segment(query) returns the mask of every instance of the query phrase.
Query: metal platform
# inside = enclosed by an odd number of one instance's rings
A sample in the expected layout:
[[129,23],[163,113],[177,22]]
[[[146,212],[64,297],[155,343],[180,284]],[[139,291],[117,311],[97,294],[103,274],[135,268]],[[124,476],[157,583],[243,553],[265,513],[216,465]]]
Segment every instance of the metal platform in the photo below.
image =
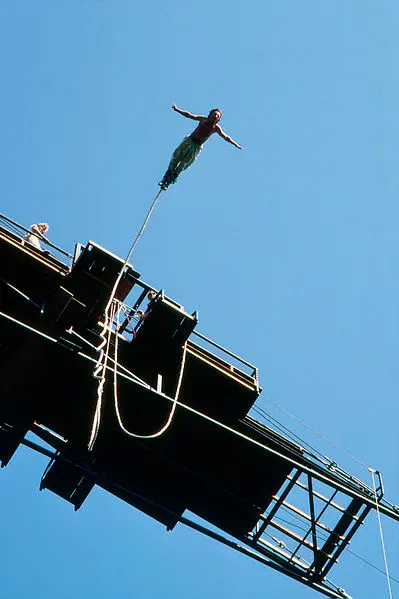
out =
[[[124,262],[92,241],[76,247],[74,257],[64,252],[67,263],[24,242],[25,229],[0,218],[0,458],[5,467],[21,443],[51,458],[39,487],[52,491],[79,509],[96,484],[172,529],[181,522],[333,598],[347,597],[344,591],[325,578],[370,510],[378,506],[381,512],[399,521],[399,509],[383,499],[382,482],[376,496],[370,488],[331,463],[319,461],[296,444],[247,415],[260,393],[257,368],[197,332],[198,313],[189,313],[160,289],[147,306],[147,292],[154,291],[131,265],[126,266],[115,296],[123,320],[108,325],[111,358],[118,347],[116,396],[113,380],[113,364],[109,364],[95,443],[91,452],[88,448],[97,402],[98,382],[93,376],[108,298]],[[149,439],[137,438],[158,432],[168,419],[173,402],[176,406],[172,421],[161,436]],[[179,397],[175,399],[184,351],[185,358]],[[184,512],[191,512],[206,522],[206,526],[187,518]],[[123,431],[117,418],[116,407],[127,432]],[[32,441],[32,433],[46,445]]]

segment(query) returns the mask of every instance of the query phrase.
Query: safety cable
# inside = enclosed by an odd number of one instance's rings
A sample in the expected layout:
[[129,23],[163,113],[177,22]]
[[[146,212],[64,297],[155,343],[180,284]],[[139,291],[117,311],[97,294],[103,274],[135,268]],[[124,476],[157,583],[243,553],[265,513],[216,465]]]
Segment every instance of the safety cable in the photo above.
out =
[[371,468],[369,468],[371,475],[374,492],[378,522],[382,548],[383,555],[386,574],[387,579],[388,591],[390,599],[392,599],[392,591],[390,581],[390,577],[385,546],[382,525],[380,512],[378,500],[377,491],[375,481],[375,474],[378,472]]
[[322,464],[330,470],[337,472],[340,476],[353,482],[356,481],[361,486],[368,490],[371,495],[372,493],[372,489],[366,486],[364,482],[352,475],[350,475],[333,460],[319,451],[284,425],[261,408],[255,405],[252,409],[259,415],[262,415],[266,421],[292,440],[310,448],[310,451],[302,447],[303,451]]
[[[346,547],[346,551],[353,555],[383,575],[386,576],[386,571],[382,570],[379,568],[374,564],[370,562],[350,549]],[[394,582],[399,583],[399,580],[397,579],[391,575],[389,575],[389,579]]]
[[316,449],[310,444],[301,437],[292,431],[282,423],[269,414],[266,410],[255,404],[252,409],[259,415],[263,417],[267,421],[277,427],[281,432],[285,431],[283,432],[292,438],[291,439],[299,443],[304,446],[307,446],[311,452],[314,452],[313,457],[316,457],[315,453],[321,457],[316,459],[326,458],[326,456]]
[[[260,416],[264,418],[268,423],[274,426],[282,433],[283,433],[293,441],[298,442],[303,446],[306,446],[310,449],[304,450],[313,457],[325,465],[326,456],[325,456],[302,438],[269,414],[264,410],[255,404],[252,409]],[[319,458],[317,454],[320,456]]]
[[287,438],[300,443],[305,446],[308,446],[312,451],[308,450],[301,446],[303,453],[309,455],[311,458],[320,463],[329,470],[336,472],[341,478],[357,483],[363,490],[367,491],[372,496],[372,489],[368,487],[363,481],[349,474],[333,460],[327,456],[325,456],[300,437],[291,431],[277,420],[272,417],[266,412],[260,408],[255,407],[251,408],[258,414],[264,416],[262,417],[271,425],[279,431],[283,433]]
[[270,398],[266,398],[266,400],[275,407],[296,421],[309,430],[309,431],[323,439],[331,445],[354,460],[367,470],[369,470],[370,467],[362,461],[354,456],[349,452],[343,448],[330,441],[327,437],[311,428],[298,418],[291,413],[282,408],[277,403],[273,402]]
[[[278,421],[272,422],[266,418],[262,417],[268,422],[269,426],[274,426],[280,433],[285,434],[287,439],[289,439],[294,442],[303,441],[295,435],[290,433],[289,429],[285,429],[289,432],[284,431],[278,425]],[[331,461],[326,462],[326,460],[324,460],[315,455],[310,451],[300,446],[299,448],[303,454],[307,454],[316,461],[328,468],[331,462]],[[250,428],[256,432],[259,432],[259,426],[258,426],[250,421],[244,421],[246,426]],[[287,445],[281,440],[274,438],[273,440],[275,444],[285,449],[287,448]],[[262,416],[257,410],[253,410],[259,415]],[[257,423],[259,421],[254,421]]]

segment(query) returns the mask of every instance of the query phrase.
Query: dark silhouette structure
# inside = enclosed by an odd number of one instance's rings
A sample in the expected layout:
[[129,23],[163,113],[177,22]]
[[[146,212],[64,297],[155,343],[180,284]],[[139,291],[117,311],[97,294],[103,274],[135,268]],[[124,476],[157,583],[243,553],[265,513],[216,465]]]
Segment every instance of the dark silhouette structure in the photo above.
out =
[[[50,457],[39,488],[51,490],[78,509],[96,484],[164,524],[170,530],[181,522],[335,599],[348,595],[325,577],[371,509],[378,505],[381,512],[399,521],[399,509],[383,499],[382,482],[376,492],[332,463],[319,458],[282,435],[247,415],[260,392],[257,369],[195,331],[199,315],[189,313],[159,290],[146,309],[147,293],[152,289],[130,265],[126,266],[113,301],[122,317],[119,324],[114,320],[107,328],[109,355],[102,397],[99,403],[99,380],[93,374],[98,359],[105,308],[124,261],[92,242],[77,246],[73,258],[49,243],[50,255],[24,242],[25,229],[2,215],[0,223],[0,458],[5,467],[21,443]],[[292,530],[279,515],[282,508],[301,520],[305,533]],[[187,510],[210,523],[208,528],[183,515]],[[164,427],[174,408],[173,416],[162,434],[154,435]],[[141,320],[136,315],[143,307],[147,316]],[[92,449],[87,448],[95,430]]]

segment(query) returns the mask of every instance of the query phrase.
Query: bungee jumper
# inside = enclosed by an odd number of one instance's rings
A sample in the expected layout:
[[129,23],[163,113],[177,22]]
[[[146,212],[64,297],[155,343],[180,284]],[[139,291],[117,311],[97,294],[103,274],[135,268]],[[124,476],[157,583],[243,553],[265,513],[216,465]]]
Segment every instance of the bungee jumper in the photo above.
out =
[[218,123],[222,116],[222,111],[218,108],[213,108],[209,113],[207,117],[200,115],[195,115],[187,111],[179,109],[175,104],[172,104],[172,109],[185,117],[199,122],[198,126],[190,135],[186,136],[174,152],[166,172],[159,184],[162,190],[166,191],[169,185],[176,182],[178,177],[182,171],[186,169],[195,161],[202,149],[204,142],[214,133],[219,133],[217,134],[240,150],[242,147],[223,131]]

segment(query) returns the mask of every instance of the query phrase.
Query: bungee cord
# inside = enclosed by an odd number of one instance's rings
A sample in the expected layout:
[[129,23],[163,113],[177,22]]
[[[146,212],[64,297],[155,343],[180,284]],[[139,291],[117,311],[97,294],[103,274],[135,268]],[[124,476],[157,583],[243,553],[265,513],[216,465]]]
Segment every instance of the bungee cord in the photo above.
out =
[[[106,344],[108,348],[111,334],[113,320],[115,313],[114,309],[112,317],[110,310],[115,298],[116,292],[126,267],[137,243],[144,231],[150,217],[161,194],[164,190],[161,188],[155,197],[153,201],[142,225],[132,244],[121,268],[116,279],[104,311],[104,320],[103,327],[100,333],[100,343],[98,347],[100,354],[94,371],[93,376],[98,379],[97,403],[94,420],[88,447],[90,451],[93,449],[98,433],[100,425],[102,396],[106,378],[107,365],[108,359],[108,352],[103,353],[102,349]],[[108,340],[105,334],[108,332]]]
[[[269,398],[267,398],[266,401],[291,418],[303,426],[315,435],[321,438],[335,448],[349,457],[355,461],[365,469],[369,470],[370,467],[365,463],[359,459],[354,456],[349,452],[343,448],[337,445],[327,438],[327,437],[311,428],[298,418],[274,402]],[[322,455],[319,451],[318,454]]]

